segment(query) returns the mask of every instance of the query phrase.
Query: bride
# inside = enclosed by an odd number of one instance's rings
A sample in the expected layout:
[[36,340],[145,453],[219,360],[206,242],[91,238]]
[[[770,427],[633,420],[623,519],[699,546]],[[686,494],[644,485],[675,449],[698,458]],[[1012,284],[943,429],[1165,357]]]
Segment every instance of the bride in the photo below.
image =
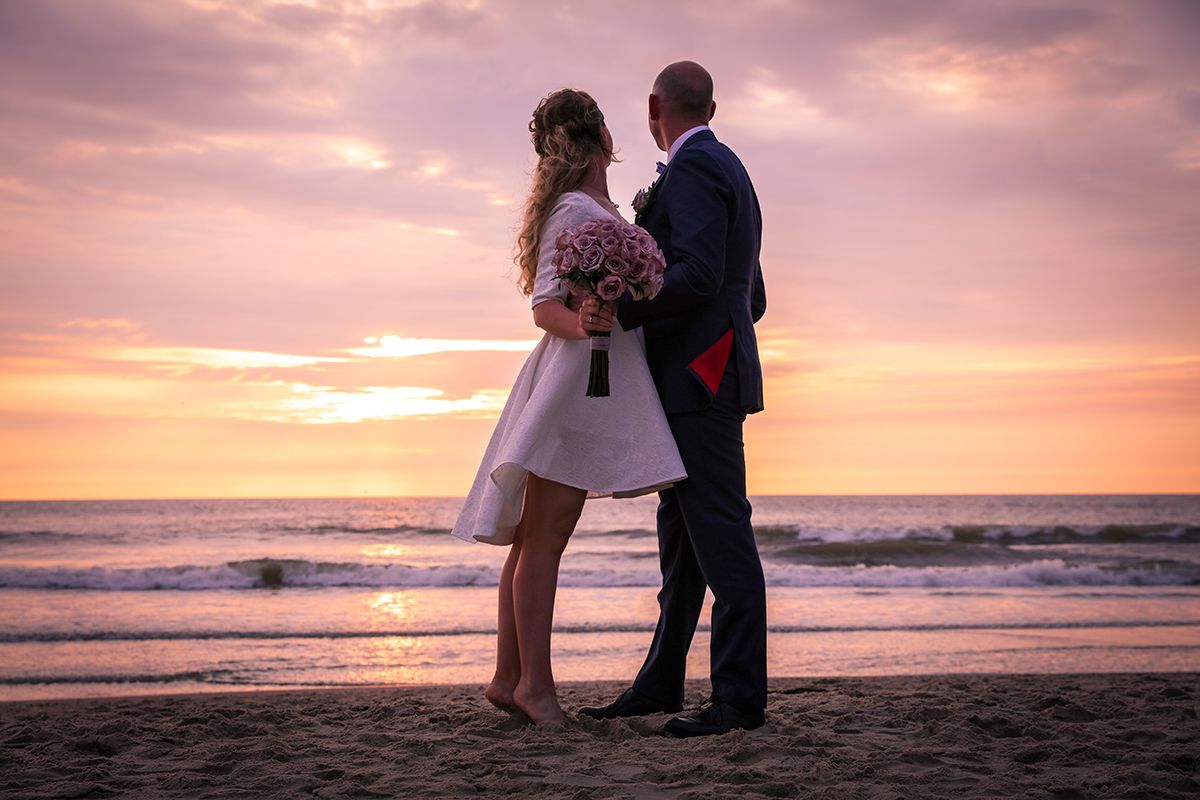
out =
[[[516,246],[521,288],[531,299],[533,322],[546,333],[522,366],[452,533],[462,539],[510,546],[499,580],[496,671],[484,695],[500,709],[523,713],[536,723],[561,723],[565,717],[557,697],[551,666],[550,640],[560,560],[588,498],[631,497],[658,491],[687,477],[647,366],[641,328],[628,332],[613,326],[611,309],[588,314],[556,278],[552,262],[557,234],[593,219],[622,219],[608,195],[607,170],[613,159],[613,142],[597,103],[585,92],[564,88],[542,99],[529,126],[537,161]],[[609,397],[585,397],[590,359],[589,331],[611,331]]]

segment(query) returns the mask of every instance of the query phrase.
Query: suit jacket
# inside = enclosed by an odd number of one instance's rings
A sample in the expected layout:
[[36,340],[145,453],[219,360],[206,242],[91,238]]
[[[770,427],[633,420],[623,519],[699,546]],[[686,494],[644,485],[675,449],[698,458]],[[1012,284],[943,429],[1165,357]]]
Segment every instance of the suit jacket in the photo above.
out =
[[663,289],[653,299],[636,301],[626,294],[618,309],[618,320],[625,330],[643,326],[650,369],[667,414],[702,410],[710,406],[721,380],[729,380],[733,371],[739,386],[739,404],[747,414],[763,410],[762,372],[753,324],[765,314],[766,295],[759,257],[761,242],[761,211],[751,180],[737,156],[707,129],[690,136],[675,154],[653,190],[651,204],[638,216],[638,223],[651,233],[664,253],[666,264]]

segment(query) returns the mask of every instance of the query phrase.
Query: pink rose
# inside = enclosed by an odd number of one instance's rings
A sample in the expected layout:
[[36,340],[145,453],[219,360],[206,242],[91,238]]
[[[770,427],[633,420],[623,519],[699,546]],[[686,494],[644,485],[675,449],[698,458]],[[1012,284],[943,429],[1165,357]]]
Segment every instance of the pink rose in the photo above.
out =
[[589,274],[594,273],[601,269],[605,260],[605,253],[598,247],[593,247],[583,252],[580,257],[579,268],[584,272]]
[[666,265],[665,259],[663,253],[657,249],[647,257],[648,262],[651,268],[655,273],[660,274],[665,271]]
[[561,252],[561,268],[562,272],[566,272],[574,269],[579,266],[580,257],[579,252],[569,249]]
[[636,299],[642,299],[653,296],[651,295],[657,292],[657,288],[653,288],[655,276],[648,273],[636,282]]
[[624,293],[625,287],[625,282],[623,278],[617,275],[608,275],[600,281],[597,287],[597,294],[602,300],[609,301],[613,301],[619,298]]
[[616,235],[608,234],[602,236],[599,241],[600,247],[608,256],[616,253],[621,243],[620,239]]
[[631,261],[637,258],[640,254],[640,246],[636,240],[631,240],[627,238],[621,244],[619,253],[623,260],[627,261]]
[[573,244],[581,253],[595,246],[597,240],[595,236],[590,234],[582,233],[574,237]]
[[606,258],[605,265],[605,269],[610,275],[624,276],[628,275],[630,271],[630,262],[623,258],[616,256]]
[[572,233],[571,229],[562,229],[557,235],[554,242],[555,249],[562,250],[569,246]]
[[646,258],[640,255],[630,261],[630,269],[628,273],[628,278],[632,281],[642,282],[647,275],[649,270],[649,264]]

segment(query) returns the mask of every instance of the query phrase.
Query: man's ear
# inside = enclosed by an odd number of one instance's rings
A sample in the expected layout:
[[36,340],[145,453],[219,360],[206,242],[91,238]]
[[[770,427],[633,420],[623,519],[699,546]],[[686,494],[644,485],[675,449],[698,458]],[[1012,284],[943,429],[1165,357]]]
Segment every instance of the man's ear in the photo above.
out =
[[710,121],[714,118],[716,111],[716,104],[715,100],[711,102],[709,113],[708,116],[708,120]]
[[658,120],[660,115],[660,106],[659,99],[655,94],[651,93],[648,98],[648,108],[649,118],[652,120]]

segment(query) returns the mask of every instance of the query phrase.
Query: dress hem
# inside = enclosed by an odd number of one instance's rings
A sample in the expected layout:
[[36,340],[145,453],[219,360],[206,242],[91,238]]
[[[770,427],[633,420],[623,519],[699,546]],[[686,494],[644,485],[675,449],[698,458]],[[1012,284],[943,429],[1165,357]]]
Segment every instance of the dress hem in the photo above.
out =
[[[585,501],[604,498],[621,499],[630,499],[662,491],[683,480],[688,476],[683,475],[645,486],[611,489],[592,489],[558,481],[557,482],[586,492]],[[498,529],[491,534],[481,534],[451,530],[453,536],[469,543],[482,543],[500,546],[512,545],[513,537],[500,541],[491,541],[510,531],[515,532],[515,525],[510,528],[506,526]],[[503,494],[505,489],[496,478],[496,474],[506,467],[512,466],[523,470],[527,475],[532,474],[544,480],[556,480],[539,474],[525,465],[515,461],[506,461],[495,466],[489,474],[489,479]]]

